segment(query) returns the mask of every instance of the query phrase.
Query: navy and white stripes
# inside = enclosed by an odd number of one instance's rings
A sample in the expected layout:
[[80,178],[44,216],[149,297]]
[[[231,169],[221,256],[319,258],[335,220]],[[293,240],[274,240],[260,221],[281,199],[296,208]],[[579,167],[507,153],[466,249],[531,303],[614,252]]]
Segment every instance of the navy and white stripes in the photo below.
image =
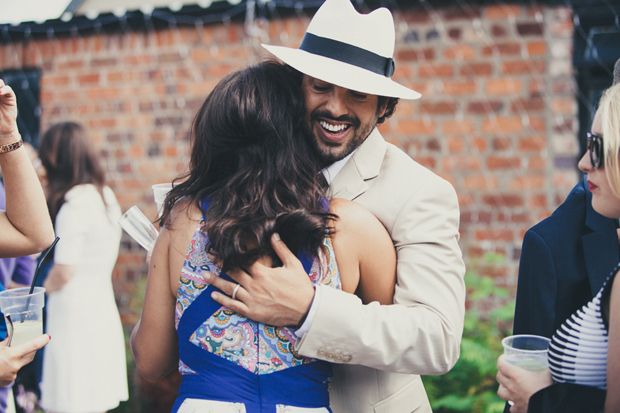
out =
[[597,295],[590,302],[564,322],[552,337],[548,354],[550,371],[555,382],[564,383],[572,383],[606,389],[607,356],[608,346],[608,331],[603,321],[601,309],[601,298],[607,288],[611,288],[615,274],[620,268],[620,263],[610,275]]

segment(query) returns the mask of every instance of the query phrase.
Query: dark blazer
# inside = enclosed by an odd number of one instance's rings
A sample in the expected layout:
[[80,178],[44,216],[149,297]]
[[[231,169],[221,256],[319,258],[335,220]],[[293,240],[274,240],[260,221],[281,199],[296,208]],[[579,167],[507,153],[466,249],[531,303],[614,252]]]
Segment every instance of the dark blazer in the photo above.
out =
[[618,236],[616,231],[618,220],[607,218],[594,211],[591,205],[592,194],[587,188],[586,177],[571,192],[563,204],[549,217],[528,230],[524,238],[520,262],[514,325],[514,334],[531,334],[551,337],[563,322],[595,296],[610,273],[620,260]]

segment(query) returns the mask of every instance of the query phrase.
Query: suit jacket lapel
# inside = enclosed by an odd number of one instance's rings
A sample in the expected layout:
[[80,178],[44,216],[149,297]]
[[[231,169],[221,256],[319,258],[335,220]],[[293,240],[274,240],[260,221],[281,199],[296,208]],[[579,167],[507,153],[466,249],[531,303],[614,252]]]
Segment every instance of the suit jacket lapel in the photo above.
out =
[[614,220],[603,216],[597,213],[592,207],[591,203],[592,193],[586,190],[587,203],[586,204],[586,226],[592,230],[593,232],[582,237],[584,254],[592,295],[596,295],[609,275],[611,270],[618,264],[620,257],[618,237]]
[[345,165],[331,183],[329,191],[329,196],[352,200],[366,191],[369,187],[367,181],[376,177],[379,173],[388,146],[376,128],[375,128],[364,142],[360,146],[351,158]]

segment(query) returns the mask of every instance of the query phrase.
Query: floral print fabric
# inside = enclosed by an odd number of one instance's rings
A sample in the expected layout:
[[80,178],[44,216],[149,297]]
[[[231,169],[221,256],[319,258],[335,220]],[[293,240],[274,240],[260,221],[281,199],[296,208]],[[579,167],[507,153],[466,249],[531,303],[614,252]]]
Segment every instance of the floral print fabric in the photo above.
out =
[[[213,314],[209,316],[190,338],[190,342],[203,349],[226,359],[256,374],[267,374],[310,362],[314,360],[295,353],[297,337],[292,329],[271,326],[251,320],[225,307],[222,307]],[[198,296],[209,289],[202,276],[205,271],[209,271],[216,275],[220,275],[220,270],[208,257],[205,247],[209,239],[204,229],[204,215],[193,237],[183,266],[177,293],[177,299],[175,315],[175,323],[177,327],[182,314]],[[313,284],[324,284],[341,290],[340,278],[330,237],[326,236],[323,243],[323,248],[319,249],[319,259],[314,259],[309,276]],[[183,374],[196,374],[180,360],[179,371]]]

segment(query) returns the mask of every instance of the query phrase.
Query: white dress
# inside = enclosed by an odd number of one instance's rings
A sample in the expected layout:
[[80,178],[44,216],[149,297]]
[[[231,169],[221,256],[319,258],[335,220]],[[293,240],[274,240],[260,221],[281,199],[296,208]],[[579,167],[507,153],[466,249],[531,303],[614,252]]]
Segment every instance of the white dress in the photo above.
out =
[[120,402],[128,399],[127,373],[124,336],[111,282],[111,275],[118,256],[121,232],[118,222],[121,211],[113,192],[106,186],[103,191],[107,208],[95,186],[89,184],[75,186],[65,195],[65,202],[58,213],[55,224],[56,234],[60,239],[55,249],[54,263],[78,266],[75,275],[62,289],[50,295],[47,302],[47,331],[52,337],[44,352],[41,406],[46,411],[70,413],[102,412],[115,408]]

